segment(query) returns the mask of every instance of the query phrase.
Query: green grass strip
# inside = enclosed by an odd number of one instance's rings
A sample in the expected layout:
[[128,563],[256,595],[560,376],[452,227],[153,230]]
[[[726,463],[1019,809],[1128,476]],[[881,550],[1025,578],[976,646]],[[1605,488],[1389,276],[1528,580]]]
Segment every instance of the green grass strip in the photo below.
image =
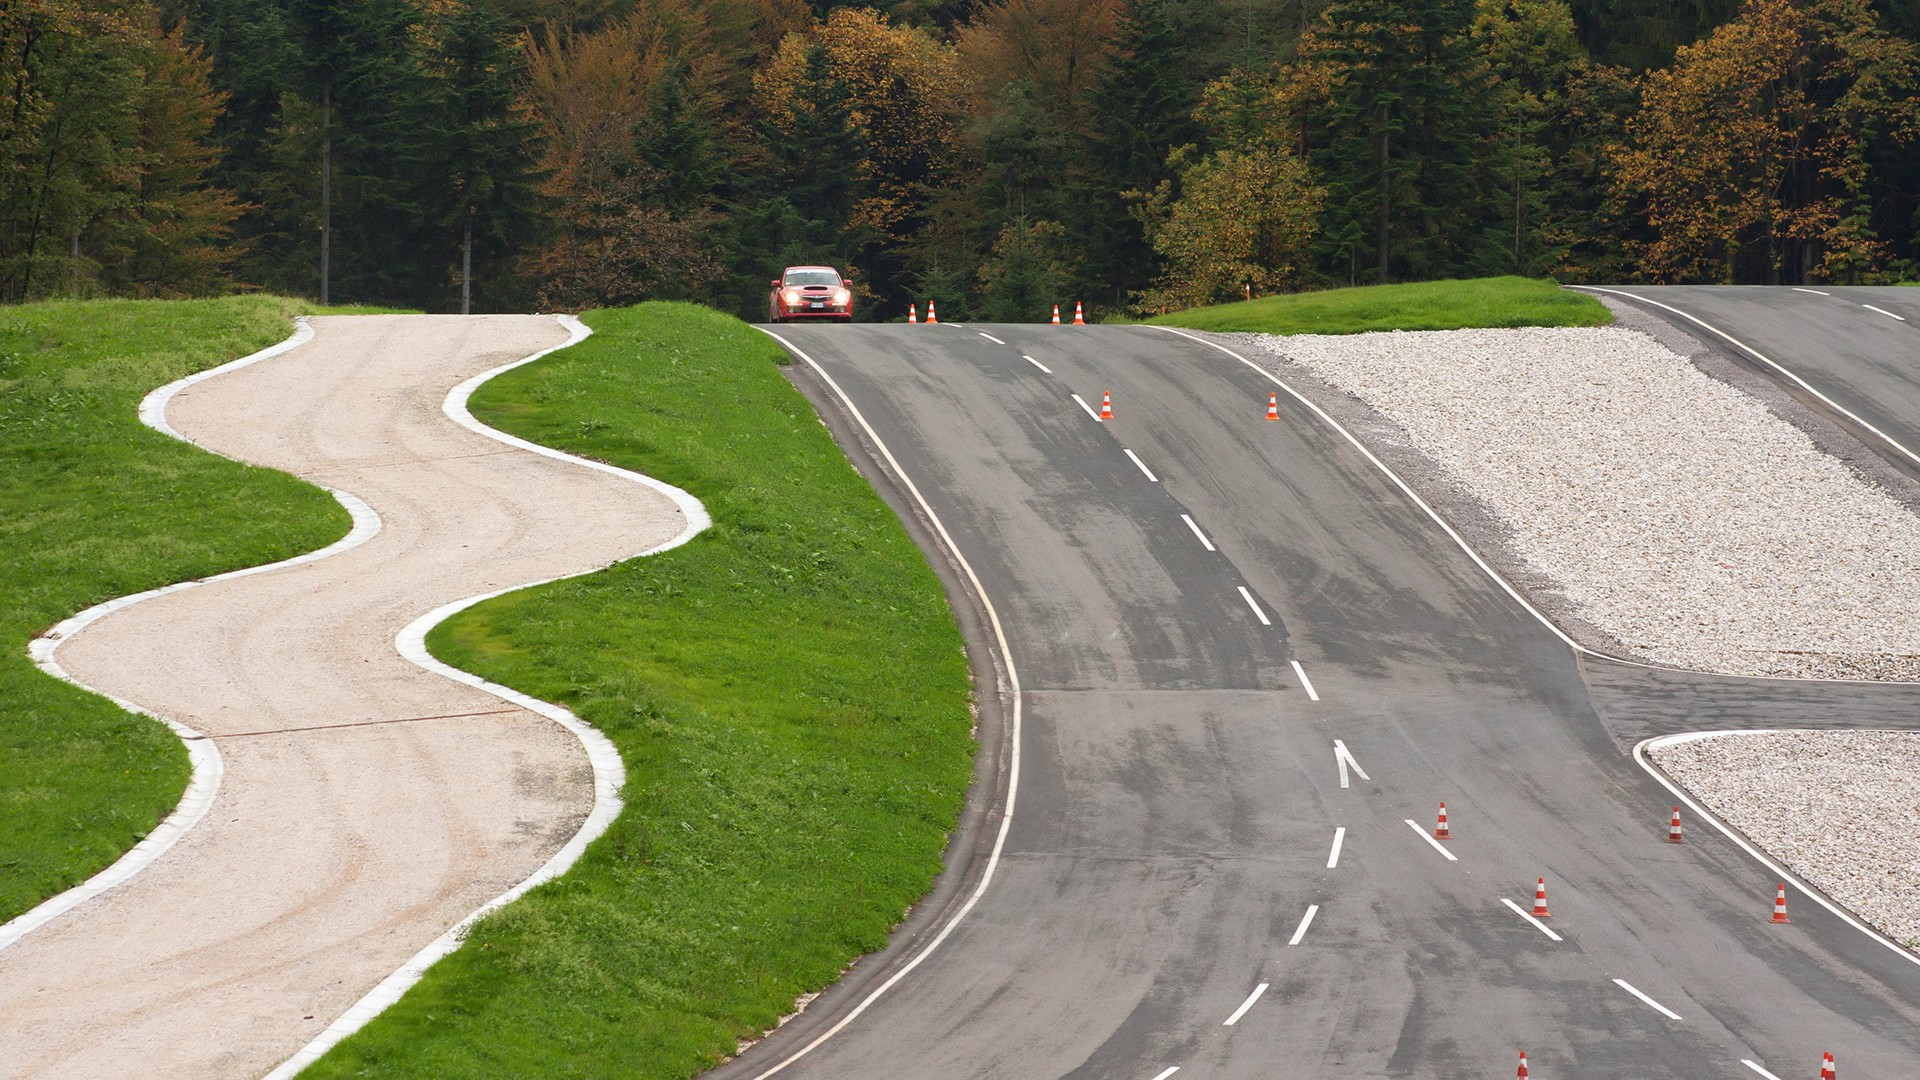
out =
[[1277,295],[1171,313],[1148,320],[1152,324],[1222,332],[1343,334],[1390,330],[1439,330],[1536,326],[1595,326],[1613,323],[1611,312],[1590,295],[1561,288],[1551,281],[1510,276],[1467,280],[1445,280]]
[[137,419],[138,403],[151,389],[286,339],[302,303],[255,296],[187,302],[135,301],[50,302],[0,308],[0,591],[0,923],[108,866],[173,810],[190,775],[186,750],[165,727],[38,671],[26,655],[27,642],[60,620],[105,600],[179,581],[283,559],[324,546],[347,533],[350,516],[324,491],[277,472],[239,465],[146,428]]
[[587,315],[596,333],[584,343],[495,379],[476,393],[471,410],[485,422],[532,440],[644,472],[690,491],[707,505],[715,524],[687,545],[588,576],[503,596],[453,618],[430,634],[427,645],[442,660],[570,708],[615,741],[629,770],[624,813],[570,872],[484,920],[400,1002],[302,1074],[306,1077],[689,1077],[777,1021],[799,995],[831,983],[854,956],[879,948],[906,908],[930,888],[971,776],[970,683],[960,634],[936,578],[891,511],[850,465],[806,401],[777,371],[785,356],[769,339],[731,318],[693,305],[656,303]]

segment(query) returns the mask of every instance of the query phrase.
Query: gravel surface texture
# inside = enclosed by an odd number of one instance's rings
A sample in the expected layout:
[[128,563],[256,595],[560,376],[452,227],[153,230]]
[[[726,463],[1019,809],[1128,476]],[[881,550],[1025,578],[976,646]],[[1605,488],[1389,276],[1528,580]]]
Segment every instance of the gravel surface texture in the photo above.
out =
[[1920,732],[1782,731],[1715,735],[1654,748],[1649,752],[1655,762],[1733,825],[1808,881],[1893,939],[1914,948],[1920,941]]
[[1605,327],[1378,333],[1342,336],[1253,336],[1261,360],[1283,378],[1303,372],[1375,409],[1493,520],[1525,586],[1557,592],[1547,607],[1569,611],[1593,647],[1667,665],[1735,675],[1873,679],[1920,679],[1920,517],[1754,398],[1707,375],[1658,340],[1636,329]]

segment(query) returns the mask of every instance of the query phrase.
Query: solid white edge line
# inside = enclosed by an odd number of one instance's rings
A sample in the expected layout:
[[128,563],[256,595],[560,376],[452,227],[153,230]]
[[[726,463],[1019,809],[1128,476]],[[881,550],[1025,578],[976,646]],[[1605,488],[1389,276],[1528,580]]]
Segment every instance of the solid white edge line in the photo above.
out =
[[1052,374],[1051,369],[1046,366],[1031,356],[1023,354],[1022,358],[1030,363],[1044,373]]
[[1805,288],[1797,287],[1793,287],[1793,291],[1823,296],[1831,296],[1831,293]]
[[1501,902],[1532,924],[1552,940],[1556,942],[1563,941],[1562,937],[1541,921],[1509,898],[1501,898]]
[[977,575],[920,491],[842,388],[817,362],[778,333],[760,329],[801,359],[821,377],[872,442],[895,475],[913,497],[949,554],[960,568],[988,618],[1006,675],[1005,693],[1011,700],[1008,791],[999,829],[979,883],[963,905],[924,948],[829,1029],[769,1069],[758,1074],[753,1080],[774,1076],[840,1032],[935,951],[971,911],[993,881],[1014,815],[1020,770],[1021,690],[1013,658],[1001,621]]
[[1172,1066],[1155,1076],[1152,1080],[1167,1080],[1181,1069],[1179,1066]]
[[976,332],[982,337],[989,341],[999,345],[1005,345],[1006,342],[991,335],[984,332]]
[[1335,831],[1327,866],[1328,870],[1336,868],[1341,852],[1346,831],[1345,826],[1338,826]]
[[1269,983],[1259,983],[1248,997],[1231,1016],[1224,1021],[1222,1026],[1234,1026],[1257,1001],[1269,987]]
[[1287,943],[1289,947],[1296,946],[1302,941],[1318,910],[1320,905],[1309,905],[1292,936]]
[[1127,448],[1123,448],[1123,451],[1149,480],[1151,482],[1158,483],[1159,481],[1156,475],[1149,469],[1135,452]]
[[1769,1080],[1782,1080],[1777,1076],[1750,1059],[1741,1059],[1742,1064]]
[[1270,620],[1245,586],[1239,586],[1238,591],[1263,626],[1271,626]]
[[1870,304],[1861,303],[1862,307],[1902,322],[1907,322],[1905,317]]
[[583,744],[594,778],[594,800],[589,814],[574,835],[534,874],[476,909],[423,948],[354,1003],[317,1036],[268,1074],[265,1080],[288,1080],[400,999],[438,961],[458,949],[474,923],[537,886],[564,873],[613,822],[623,805],[620,793],[625,781],[624,763],[617,749],[605,735],[566,709],[442,663],[428,652],[423,641],[433,627],[469,607],[494,597],[593,572],[629,559],[653,555],[684,545],[712,523],[701,502],[683,490],[643,474],[536,444],[487,426],[471,415],[466,403],[482,384],[504,373],[581,342],[593,331],[570,314],[556,319],[569,332],[566,341],[471,377],[448,392],[442,403],[442,413],[458,425],[493,440],[549,458],[590,468],[640,484],[670,498],[685,521],[681,532],[662,544],[589,570],[519,584],[445,604],[417,618],[398,632],[394,643],[397,653],[418,667],[479,690],[540,715],[564,727]]
[[1190,515],[1182,513],[1181,517],[1199,541],[1207,551],[1212,552],[1217,550]]
[[1364,780],[1370,781],[1370,777],[1360,765],[1343,740],[1335,739],[1333,743],[1337,759],[1341,761],[1344,768],[1349,765]]
[[1685,311],[1656,300],[1626,291],[1589,286],[1568,286],[1577,289],[1621,296],[1671,312],[1696,324],[1727,341],[1779,373],[1827,405],[1874,434],[1915,463],[1920,463],[1920,455],[1910,450],[1886,433],[1842,406],[1813,387],[1798,375],[1728,333]]
[[1440,853],[1449,861],[1458,862],[1457,857],[1421,825],[1412,819],[1402,819],[1431,846]]
[[1867,925],[1756,847],[1697,800],[1647,758],[1648,750],[1679,743],[1723,735],[1763,734],[1807,729],[1775,729],[1768,731],[1741,729],[1727,729],[1691,732],[1645,739],[1634,746],[1633,757],[1645,771],[1665,787],[1696,816],[1706,821],[1770,871],[1779,881],[1791,883],[1803,894],[1857,930],[1878,942],[1908,962],[1920,965],[1920,956],[1898,944],[1879,931]]
[[1613,982],[1655,1010],[1661,1013],[1670,1019],[1680,1021],[1682,1017],[1650,997],[1622,979],[1614,978]]
[[1290,662],[1305,691],[1309,697],[1310,701],[1319,701],[1320,698],[1299,661],[1295,660]]
[[[359,546],[381,530],[380,518],[364,502],[347,492],[326,489],[349,513],[352,525],[346,535],[326,547],[278,562],[176,583],[109,600],[68,617],[28,643],[27,652],[38,668],[50,675],[104,697],[126,711],[159,720],[186,744],[191,777],[175,807],[156,827],[118,859],[83,882],[48,899],[0,926],[1,950],[68,911],[128,881],[159,858],[200,821],[215,801],[225,770],[217,745],[198,731],[127,701],[84,686],[67,673],[54,658],[58,647],[81,630],[109,614],[154,597],[211,583],[316,562]],[[315,332],[305,316],[300,316],[290,337],[260,351],[181,378],[147,393],[138,407],[138,417],[144,425],[171,437],[198,446],[170,426],[165,419],[166,406],[182,390],[201,381],[278,356],[311,340]]]
[[[1232,357],[1288,393],[1338,433],[1420,508],[1494,583],[1560,641],[1576,653],[1648,670],[1687,672],[1693,670],[1612,655],[1578,643],[1527,600],[1510,582],[1493,568],[1431,505],[1415,492],[1411,486],[1367,448],[1352,432],[1277,376],[1230,349],[1177,328],[1156,325],[1156,329],[1192,340]],[[1783,368],[1733,338],[1686,313],[1634,294],[1588,286],[1565,286],[1592,291],[1615,293],[1671,310],[1713,331],[1769,364],[1841,412],[1853,416]],[[1816,679],[1791,676],[1726,676],[1757,681],[1843,683],[1869,683],[1875,685],[1912,685],[1913,680]],[[1853,419],[1920,464],[1920,457],[1858,417]]]
[[1098,415],[1084,399],[1076,393],[1069,396],[1097,423],[1103,422]]

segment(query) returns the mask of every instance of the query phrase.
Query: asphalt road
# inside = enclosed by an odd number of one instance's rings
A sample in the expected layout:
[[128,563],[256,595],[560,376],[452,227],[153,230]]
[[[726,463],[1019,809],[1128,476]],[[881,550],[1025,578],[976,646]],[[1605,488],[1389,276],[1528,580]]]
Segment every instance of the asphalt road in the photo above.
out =
[[[1630,759],[1633,742],[1652,733],[1730,726],[1912,726],[1920,688],[1727,679],[1581,659],[1506,593],[1365,455],[1282,393],[1279,423],[1264,421],[1270,381],[1208,345],[1149,328],[943,325],[780,328],[839,384],[947,530],[998,614],[1020,682],[1020,764],[1010,828],[988,889],[930,953],[924,951],[973,886],[947,889],[888,953],[865,962],[797,1019],[713,1075],[828,1078],[1095,1077],[1508,1077],[1525,1049],[1535,1078],[1812,1077],[1831,1050],[1848,1080],[1910,1078],[1920,1070],[1920,967],[1789,889],[1792,925],[1770,925],[1775,877],[1729,840],[1693,821],[1685,846],[1663,843],[1671,794]],[[796,376],[860,466],[900,500],[878,448],[804,365]],[[982,796],[988,816],[955,877],[977,882],[1008,793],[989,768]],[[1556,940],[1522,915],[1543,875]],[[1449,807],[1452,861],[1426,838],[1441,800]],[[977,653],[992,640],[957,592]],[[1115,419],[1098,423],[1071,395],[1094,407],[1110,391]]]

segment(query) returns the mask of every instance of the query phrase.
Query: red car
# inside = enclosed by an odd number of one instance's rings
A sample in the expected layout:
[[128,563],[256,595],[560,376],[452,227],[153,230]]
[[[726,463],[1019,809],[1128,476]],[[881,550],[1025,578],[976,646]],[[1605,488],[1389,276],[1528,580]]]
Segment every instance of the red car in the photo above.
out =
[[851,281],[842,277],[835,268],[820,266],[796,266],[787,268],[781,277],[772,280],[769,301],[769,320],[774,323],[821,319],[845,322],[853,321]]

